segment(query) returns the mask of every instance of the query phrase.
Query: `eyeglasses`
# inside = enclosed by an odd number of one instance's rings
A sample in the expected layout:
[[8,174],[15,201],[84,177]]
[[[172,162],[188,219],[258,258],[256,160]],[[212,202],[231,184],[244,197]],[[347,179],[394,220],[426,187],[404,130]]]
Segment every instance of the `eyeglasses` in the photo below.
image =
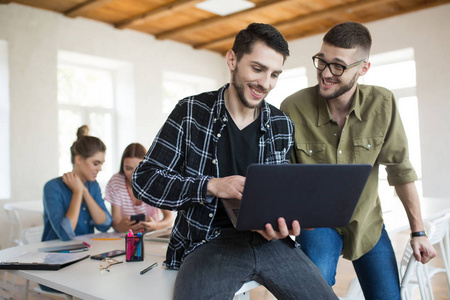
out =
[[331,73],[335,76],[341,76],[344,72],[346,70],[367,61],[364,59],[354,63],[347,66],[342,65],[337,63],[329,63],[322,59],[316,56],[313,56],[312,58],[315,68],[321,71],[325,70],[327,66],[328,67]]
[[123,261],[121,261],[111,258],[105,258],[101,260],[100,265],[100,271],[102,270],[106,270],[107,272],[111,271],[108,269],[113,265],[123,263]]

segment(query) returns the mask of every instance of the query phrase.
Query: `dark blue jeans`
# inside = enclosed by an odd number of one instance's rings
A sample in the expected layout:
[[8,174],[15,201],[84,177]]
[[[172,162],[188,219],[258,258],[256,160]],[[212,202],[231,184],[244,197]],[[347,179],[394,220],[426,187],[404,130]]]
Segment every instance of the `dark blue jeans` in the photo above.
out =
[[233,229],[224,229],[217,238],[197,248],[185,258],[178,273],[175,285],[174,299],[221,299],[233,299],[235,293],[245,281],[254,280],[265,286],[277,299],[322,299],[338,299],[330,287],[322,277],[319,270],[307,257],[299,247],[294,247],[294,242],[290,239],[267,241],[258,233],[246,231],[237,231]]
[[[399,278],[397,265],[395,255],[388,235],[383,225],[381,236],[379,240],[372,250],[358,259],[352,262],[365,297],[368,300],[372,299],[399,300],[400,296]],[[302,249],[314,263],[318,266],[321,271],[323,276],[330,286],[335,285],[335,280],[337,264],[343,247],[343,238],[334,228],[317,228],[311,231],[303,230],[297,240],[301,245]]]

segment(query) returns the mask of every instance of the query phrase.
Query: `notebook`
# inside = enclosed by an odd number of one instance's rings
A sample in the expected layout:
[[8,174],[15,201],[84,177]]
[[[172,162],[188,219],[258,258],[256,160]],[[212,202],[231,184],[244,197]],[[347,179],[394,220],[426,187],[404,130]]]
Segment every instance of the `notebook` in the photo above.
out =
[[223,204],[235,228],[239,230],[255,230],[264,229],[265,224],[271,223],[274,228],[278,230],[277,221],[279,217],[284,217],[290,229],[293,220],[299,220],[301,228],[336,227],[340,227],[348,225],[352,215],[372,168],[370,164],[287,164],[281,165],[253,164],[248,167],[242,200],[230,199],[222,199]]

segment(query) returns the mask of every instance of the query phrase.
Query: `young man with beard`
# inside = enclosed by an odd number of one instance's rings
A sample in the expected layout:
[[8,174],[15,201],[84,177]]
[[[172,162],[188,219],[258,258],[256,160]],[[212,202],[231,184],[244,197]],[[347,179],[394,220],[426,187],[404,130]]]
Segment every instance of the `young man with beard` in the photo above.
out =
[[144,159],[136,169],[133,178],[133,189],[136,197],[151,205],[164,209],[178,211],[166,256],[165,266],[178,270],[173,299],[231,299],[244,282],[254,280],[262,284],[279,299],[338,299],[323,279],[318,269],[288,236],[300,234],[300,224],[295,220],[289,229],[283,217],[278,220],[279,231],[275,231],[270,224],[258,232],[236,230],[229,219],[219,198],[242,198],[247,166],[252,163],[262,163],[273,164],[288,163],[292,147],[294,130],[292,122],[280,111],[267,103],[264,98],[275,86],[289,51],[287,42],[278,30],[269,25],[253,23],[237,34],[232,50],[225,55],[232,80],[217,91],[209,92],[185,98],[178,103],[163,126]]
[[380,202],[377,189],[379,164],[385,165],[388,176],[389,185],[393,185],[406,210],[412,233],[412,246],[416,260],[426,263],[437,254],[425,234],[419,199],[414,183],[417,177],[408,157],[407,140],[393,94],[385,88],[357,84],[357,79],[367,73],[370,67],[368,60],[371,44],[371,35],[366,27],[358,23],[346,22],[335,26],[325,35],[321,49],[312,59],[317,71],[318,85],[300,91],[290,96],[282,103],[281,108],[293,121],[296,129],[294,150],[291,157],[292,163],[371,164],[373,168],[365,188],[358,203],[349,225],[343,228],[318,228],[311,231],[303,231],[297,239],[304,251],[319,268],[330,286],[334,285],[338,260],[341,253],[345,259],[352,260],[366,299],[400,299],[397,264],[390,240],[384,227]]

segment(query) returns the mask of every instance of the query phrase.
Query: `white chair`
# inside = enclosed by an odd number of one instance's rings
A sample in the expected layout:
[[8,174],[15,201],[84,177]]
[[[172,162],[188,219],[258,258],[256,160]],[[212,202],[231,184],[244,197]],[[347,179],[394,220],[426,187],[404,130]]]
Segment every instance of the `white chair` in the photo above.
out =
[[[37,226],[33,227],[30,227],[23,230],[22,235],[22,241],[24,245],[30,244],[33,243],[40,242],[43,234],[44,228],[43,226]],[[69,300],[74,299],[70,295],[62,293],[57,293],[43,290],[38,287],[32,289],[33,292],[44,295],[58,296]],[[29,288],[29,281],[27,278],[25,286],[25,300],[27,300],[30,289]]]
[[15,245],[21,245],[23,244],[19,237],[22,232],[22,225],[18,211],[10,204],[14,203],[5,203],[4,205],[4,209],[8,217],[10,229],[9,236],[8,247],[11,247]]
[[346,300],[363,300],[365,299],[360,285],[357,277],[355,277],[351,281],[344,297],[340,297],[339,299]]
[[[421,299],[433,299],[433,295],[429,276],[427,276],[426,265],[419,262],[414,258],[412,248],[410,244],[411,239],[409,238],[399,267],[401,300],[412,300],[413,298],[415,289],[419,287]],[[435,232],[435,227],[433,223],[429,222],[425,222],[424,226],[430,242]]]
[[[400,291],[402,300],[410,300],[414,299],[414,292],[417,287],[419,288],[422,299],[433,299],[433,297],[430,279],[431,277],[427,275],[427,271],[426,266],[419,262],[417,262],[413,255],[413,251],[410,245],[410,240],[409,238],[402,258],[399,266],[400,284]],[[350,284],[345,297],[341,298],[346,300],[355,299],[364,299],[362,291],[357,278],[354,278]],[[433,237],[436,231],[434,223],[426,222],[424,225],[429,238],[432,244],[434,240]]]
[[243,285],[235,294],[234,300],[249,300],[250,298],[249,291],[259,286],[262,285],[255,281],[250,281],[243,284]]
[[[425,274],[429,280],[438,273],[442,272],[446,273],[447,279],[448,297],[450,300],[450,260],[449,236],[450,220],[450,213],[444,216],[431,221],[435,228],[435,230],[432,236],[429,236],[430,242],[434,245],[439,245],[442,254],[442,258],[444,263],[444,268],[433,267],[427,263],[424,267]],[[430,298],[430,299],[434,299],[432,292]],[[432,291],[431,284],[430,286],[430,291]]]

